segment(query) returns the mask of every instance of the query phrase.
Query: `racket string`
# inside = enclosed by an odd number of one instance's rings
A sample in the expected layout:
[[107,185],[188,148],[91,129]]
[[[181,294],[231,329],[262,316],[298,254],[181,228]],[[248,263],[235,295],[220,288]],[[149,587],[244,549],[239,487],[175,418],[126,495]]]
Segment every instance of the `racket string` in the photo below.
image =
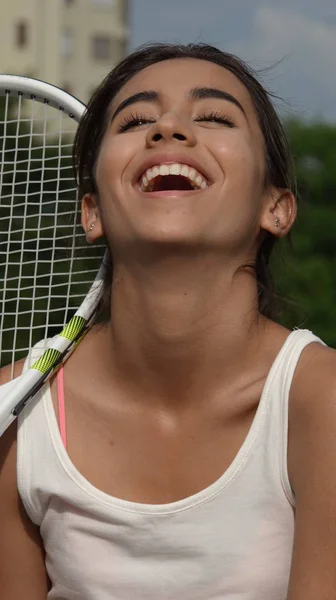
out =
[[71,151],[76,125],[64,112],[32,100],[26,100],[20,96],[13,98],[6,94],[0,97],[0,204],[0,304],[1,309],[0,344],[1,365],[11,363],[27,354],[28,350],[38,341],[52,336],[62,329],[85,297],[97,272],[104,250],[103,246],[87,247],[80,222],[79,201],[72,171]]

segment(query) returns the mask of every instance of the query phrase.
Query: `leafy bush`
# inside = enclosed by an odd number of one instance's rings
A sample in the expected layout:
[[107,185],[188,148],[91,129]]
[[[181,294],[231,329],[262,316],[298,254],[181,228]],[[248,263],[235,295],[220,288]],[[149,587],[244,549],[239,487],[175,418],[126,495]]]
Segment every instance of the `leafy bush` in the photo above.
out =
[[286,128],[295,162],[299,188],[299,206],[297,222],[293,228],[293,240],[294,256],[286,249],[286,242],[282,241],[282,257],[276,257],[273,263],[275,278],[279,291],[292,300],[284,314],[281,323],[289,327],[303,327],[311,330],[322,338],[328,345],[336,347],[336,169],[336,126],[323,123],[307,123],[299,121],[288,121]]

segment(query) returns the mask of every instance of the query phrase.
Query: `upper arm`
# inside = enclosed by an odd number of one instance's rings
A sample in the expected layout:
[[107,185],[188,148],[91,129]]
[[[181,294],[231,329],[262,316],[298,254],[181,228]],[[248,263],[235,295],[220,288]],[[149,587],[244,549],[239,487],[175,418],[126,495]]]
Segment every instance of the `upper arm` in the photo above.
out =
[[[17,426],[15,421],[7,430],[0,439],[0,573],[0,580],[1,596],[7,600],[46,600],[49,584],[45,568],[43,547],[38,529],[30,520],[24,510],[17,490],[16,473],[16,434]],[[3,371],[1,380],[2,384],[7,374]]]
[[295,530],[291,573],[287,600],[330,600],[336,598],[336,350],[313,344],[311,348],[307,348],[305,357],[293,382],[289,415],[289,443],[288,464],[290,481],[296,497]]

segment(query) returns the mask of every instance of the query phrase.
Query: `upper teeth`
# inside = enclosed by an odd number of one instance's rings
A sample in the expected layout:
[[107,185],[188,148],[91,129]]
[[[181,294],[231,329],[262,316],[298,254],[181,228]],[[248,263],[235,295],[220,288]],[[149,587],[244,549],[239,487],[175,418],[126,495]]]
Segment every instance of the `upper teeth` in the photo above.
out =
[[189,180],[193,188],[204,189],[209,186],[208,185],[204,177],[194,168],[182,163],[174,163],[172,164],[166,164],[156,165],[146,170],[140,180],[140,186],[143,191],[147,191],[151,186],[149,185],[152,180],[158,176],[175,175],[181,175]]

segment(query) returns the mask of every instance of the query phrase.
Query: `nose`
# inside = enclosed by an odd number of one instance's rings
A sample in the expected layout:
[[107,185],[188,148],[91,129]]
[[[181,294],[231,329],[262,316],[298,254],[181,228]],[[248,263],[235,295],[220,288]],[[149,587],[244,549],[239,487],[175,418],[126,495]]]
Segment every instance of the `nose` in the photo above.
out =
[[185,146],[194,146],[197,142],[196,137],[191,126],[185,121],[180,118],[174,113],[166,113],[151,126],[147,132],[146,141],[148,147],[154,147],[165,142],[177,141]]

